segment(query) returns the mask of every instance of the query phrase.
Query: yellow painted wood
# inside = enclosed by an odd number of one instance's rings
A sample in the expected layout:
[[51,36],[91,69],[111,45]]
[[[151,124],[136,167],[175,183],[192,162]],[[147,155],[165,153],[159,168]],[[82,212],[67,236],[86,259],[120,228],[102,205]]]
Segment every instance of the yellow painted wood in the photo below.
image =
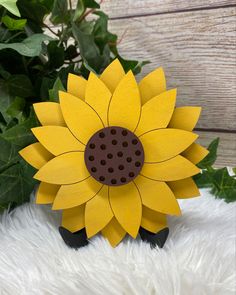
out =
[[84,180],[74,184],[68,185],[62,185],[57,195],[53,204],[53,210],[66,209],[81,205],[82,204],[86,202],[95,196],[99,191],[102,187],[102,185],[93,178],[92,177],[88,177],[88,178]]
[[159,163],[144,163],[143,167],[141,171],[141,174],[147,177],[155,180],[164,181],[173,181],[182,179],[187,178],[199,173],[200,169],[198,168],[193,164],[182,156],[179,155],[169,160]]
[[44,165],[34,176],[34,178],[44,182],[47,182],[53,184],[71,184],[83,180],[89,176],[89,173],[85,165],[84,160],[84,152],[69,152],[71,153],[66,153],[58,156],[54,158]]
[[110,91],[104,83],[92,72],[90,72],[90,73],[87,84],[85,95],[85,100],[97,113],[102,120],[104,125],[107,126],[108,124],[107,118],[108,108],[110,101],[111,97],[111,93]]
[[184,130],[167,128],[168,129],[160,129],[151,131],[144,134],[139,137],[142,143],[144,149],[145,155],[145,162],[158,162],[165,161],[169,159],[174,157],[182,152],[186,149],[197,139],[198,135]]
[[172,215],[181,215],[181,211],[178,203],[175,197],[175,196],[167,184],[164,182],[152,180],[149,179],[139,175],[135,180],[135,184],[137,185],[142,201],[142,204],[149,208],[158,212],[164,213]]
[[34,109],[35,112],[38,119],[42,126],[43,125],[51,125],[62,126],[66,126],[61,110],[60,106],[58,103],[52,102],[39,102],[41,103],[36,103],[33,105]]
[[80,142],[75,138],[67,127],[55,126],[42,126],[44,127],[40,127],[32,128],[31,130],[35,136],[44,147],[54,155],[59,155],[66,152],[77,151],[84,151],[85,147],[85,145]]
[[83,100],[85,100],[85,93],[87,82],[83,77],[76,75],[70,73],[68,76],[67,87],[67,91],[74,96]]
[[136,135],[140,135],[151,130],[161,128],[166,128],[169,123],[174,110],[176,100],[176,96],[177,92],[176,89],[172,89],[164,92],[146,102],[142,107],[140,120],[136,130],[135,131]]
[[133,72],[129,71],[120,82],[115,90],[111,100],[108,115],[109,126],[119,126],[124,127],[132,131],[136,128],[140,117],[141,105],[139,91]]
[[159,213],[148,208],[144,206],[142,208],[142,215],[141,226],[145,229],[153,233],[156,233],[165,228],[168,227],[167,223],[167,219],[165,214]]
[[74,96],[68,93],[60,91],[59,94],[61,107],[64,118],[70,130],[76,138],[82,142],[82,143],[86,144],[92,135],[97,131],[104,127],[100,118],[97,114],[91,107],[91,106],[82,100],[78,99]]
[[188,106],[184,107],[179,107],[175,109],[172,117],[168,127],[171,128],[181,129],[189,131],[192,131],[196,124],[197,124],[201,111],[201,107],[193,107]]
[[182,152],[182,155],[194,164],[200,163],[199,162],[203,159],[204,159],[209,152],[207,149],[198,144],[194,143],[188,147],[186,150]]
[[192,178],[188,178],[184,179],[176,181],[167,182],[168,185],[173,192],[176,198],[181,199],[191,198],[195,197],[200,196],[200,193],[198,188]]
[[142,104],[144,104],[150,99],[160,94],[165,91],[166,91],[166,84],[165,75],[163,70],[161,67],[156,69],[143,78],[140,82],[139,85],[140,92]]
[[97,195],[86,203],[85,214],[85,224],[87,236],[89,238],[93,236],[103,229],[111,220],[113,216],[113,213],[110,206],[108,195],[108,186],[103,186],[103,187],[97,194]]
[[85,204],[72,208],[63,210],[62,215],[62,226],[69,230],[69,231],[74,232],[78,231],[84,228],[85,226]]
[[43,182],[41,182],[37,191],[36,196],[36,203],[39,204],[49,204],[53,203],[53,202],[60,187],[60,186]]
[[115,89],[119,83],[125,75],[124,69],[123,68],[118,59],[115,59],[112,63],[108,65],[108,66],[103,72],[100,77],[100,78],[106,85],[112,93],[113,93]]
[[109,189],[109,198],[112,210],[117,220],[124,229],[134,238],[137,236],[141,221],[142,209],[141,199],[138,191],[134,183],[131,182],[127,184],[120,186],[111,186]]
[[116,246],[122,241],[126,234],[126,232],[117,221],[115,218],[112,218],[112,219],[108,225],[102,230],[102,235],[106,238],[107,238],[112,247],[114,247]]
[[26,147],[19,152],[19,153],[24,160],[25,160],[32,166],[37,169],[39,169],[44,165],[50,160],[53,158],[53,155],[41,145],[42,144],[37,142]]

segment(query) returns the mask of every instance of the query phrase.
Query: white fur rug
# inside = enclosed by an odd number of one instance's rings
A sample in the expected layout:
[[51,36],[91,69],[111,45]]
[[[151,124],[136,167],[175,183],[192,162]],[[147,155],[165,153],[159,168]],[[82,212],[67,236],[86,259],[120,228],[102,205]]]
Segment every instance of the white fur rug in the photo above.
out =
[[15,295],[19,294],[68,295],[80,294],[84,295],[95,294],[126,294],[191,295],[222,295],[235,294],[236,270],[235,244],[236,236],[236,203],[227,204],[221,200],[217,200],[206,191],[202,191],[204,197],[180,201],[183,212],[182,218],[170,218],[170,235],[164,248],[151,250],[149,245],[139,240],[135,241],[128,239],[114,249],[109,246],[108,242],[101,237],[97,237],[91,240],[90,245],[77,251],[68,248],[60,238],[57,228],[59,224],[59,216],[57,212],[53,212],[46,206],[37,206],[32,203],[21,206],[9,214],[5,212],[0,218],[0,295],[6,294]]

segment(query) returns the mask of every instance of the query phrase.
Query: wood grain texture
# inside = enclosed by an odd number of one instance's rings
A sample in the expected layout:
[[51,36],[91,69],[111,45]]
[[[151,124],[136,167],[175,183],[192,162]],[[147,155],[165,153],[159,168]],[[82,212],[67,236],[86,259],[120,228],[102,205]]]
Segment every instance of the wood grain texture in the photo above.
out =
[[236,167],[236,134],[231,133],[211,132],[195,131],[199,135],[199,139],[196,141],[201,144],[205,147],[208,147],[209,143],[214,139],[218,137],[220,138],[220,141],[218,149],[218,156],[215,165],[217,167],[221,167],[225,166]]
[[146,15],[169,12],[175,12],[185,10],[199,9],[208,8],[219,7],[223,6],[236,5],[236,0],[200,0],[196,1],[190,0],[146,0],[124,0],[120,1],[114,0],[105,0],[102,2],[101,9],[103,10],[112,18],[127,17],[129,16]]
[[197,127],[215,129],[236,130],[236,89],[235,50],[235,16],[236,8],[221,8],[219,9],[160,15],[113,20],[110,21],[110,31],[117,33],[120,37],[126,30],[126,33],[119,45],[120,52],[122,56],[127,58],[152,61],[152,63],[144,67],[141,76],[143,76],[158,66],[162,66],[166,73],[168,88],[178,87],[178,103],[181,105],[199,105],[203,107],[201,118]]

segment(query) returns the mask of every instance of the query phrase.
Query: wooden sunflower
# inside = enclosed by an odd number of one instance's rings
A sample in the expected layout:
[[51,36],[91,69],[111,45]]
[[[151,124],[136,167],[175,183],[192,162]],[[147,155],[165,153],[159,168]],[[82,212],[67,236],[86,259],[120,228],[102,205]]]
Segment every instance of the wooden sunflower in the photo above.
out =
[[165,76],[161,67],[144,77],[138,85],[131,71],[126,74],[118,60],[114,60],[104,71],[100,77],[91,72],[88,81],[77,75],[69,74],[67,92],[59,92],[59,103],[49,102],[38,103],[34,105],[35,112],[42,126],[33,128],[32,132],[39,141],[23,149],[20,153],[23,158],[39,171],[33,177],[41,182],[37,192],[36,203],[41,204],[48,204],[53,203],[52,210],[62,210],[62,226],[74,233],[85,228],[87,237],[90,238],[100,232],[107,238],[112,246],[116,246],[127,233],[135,239],[141,227],[152,233],[156,233],[167,227],[167,214],[180,216],[181,212],[177,199],[194,197],[199,195],[198,189],[191,177],[200,171],[195,165],[206,156],[207,150],[194,142],[198,136],[192,131],[198,120],[201,111],[200,107],[175,107],[176,97],[176,89],[166,90]]

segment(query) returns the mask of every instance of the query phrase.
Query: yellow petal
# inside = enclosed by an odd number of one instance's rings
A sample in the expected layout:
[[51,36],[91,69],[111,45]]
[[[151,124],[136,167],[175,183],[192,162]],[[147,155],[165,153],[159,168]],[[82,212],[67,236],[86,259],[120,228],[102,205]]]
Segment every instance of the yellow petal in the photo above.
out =
[[47,182],[53,184],[71,184],[83,180],[89,176],[89,173],[85,165],[84,160],[84,152],[72,152],[70,153],[66,153],[58,156],[54,158],[47,163],[35,174],[34,178],[44,182]]
[[178,155],[188,147],[197,139],[198,135],[194,134],[194,133],[178,129],[171,129],[159,129],[148,132],[140,136],[139,139],[141,140],[145,153],[145,162],[158,162],[165,161]]
[[124,127],[132,131],[136,128],[139,120],[141,107],[139,91],[133,72],[129,71],[120,82],[115,90],[111,100],[108,112],[108,120],[110,126],[119,126]]
[[141,97],[142,104],[146,103],[147,101],[155,96],[156,96],[165,91],[166,91],[166,83],[165,76],[164,72],[162,68],[157,68],[157,69],[153,71],[146,76],[140,81],[139,86]]
[[103,187],[97,194],[97,195],[86,203],[85,216],[85,223],[86,231],[88,238],[92,237],[93,236],[103,229],[111,220],[113,216],[113,213],[110,206],[108,195],[108,186],[103,186]]
[[50,160],[53,158],[53,155],[44,148],[39,142],[32,144],[21,150],[19,153],[24,160],[25,160],[32,166],[37,169],[39,169],[44,165]]
[[85,147],[85,146],[76,139],[72,134],[68,128],[59,126],[42,126],[44,127],[39,127],[33,128],[31,129],[33,133],[35,136],[44,147],[53,154],[57,156],[58,155],[66,152],[77,151],[84,151]]
[[137,128],[135,131],[136,135],[140,135],[153,129],[166,128],[169,123],[174,110],[176,99],[176,89],[171,89],[173,90],[166,91],[157,96],[156,96],[145,103],[142,107],[140,120]]
[[164,182],[152,180],[142,176],[138,176],[135,180],[135,184],[137,185],[142,200],[142,204],[151,209],[159,212],[168,214],[173,215],[180,215],[181,211],[178,203],[173,193],[166,183]]
[[124,237],[125,237],[126,233],[126,232],[120,225],[115,218],[112,218],[112,219],[109,223],[102,231],[102,235],[109,240],[110,243],[112,247],[114,247],[119,244]]
[[64,126],[66,125],[62,114],[61,109],[59,104],[54,102],[42,102],[40,103],[35,103],[33,106],[38,119],[40,121],[41,125],[49,125]]
[[84,228],[85,226],[84,211],[85,213],[85,204],[69,209],[67,209],[63,210],[62,215],[62,226],[69,230],[69,231],[74,232],[78,231]]
[[171,128],[181,129],[189,131],[192,131],[195,126],[196,125],[200,115],[201,111],[201,107],[179,107],[175,109],[172,117],[168,127]]
[[208,150],[198,144],[194,143],[188,147],[183,153],[182,151],[182,155],[194,164],[195,164],[199,163],[202,159],[206,157],[206,156],[209,152]]
[[153,233],[156,233],[165,228],[168,227],[167,224],[167,220],[166,215],[152,210],[144,206],[143,206],[142,210],[142,214],[141,227],[142,227],[149,231]]
[[134,183],[131,182],[127,184],[120,186],[113,186],[109,188],[109,197],[112,210],[116,218],[122,227],[134,238],[137,236],[141,221],[142,207],[140,196],[138,191]]
[[36,196],[36,203],[39,204],[49,204],[53,203],[53,202],[60,187],[60,186],[52,184],[48,184],[48,183],[41,182],[38,189]]
[[93,110],[91,106],[85,102],[65,92],[59,92],[59,93],[62,112],[69,129],[76,138],[83,143],[86,144],[92,135],[97,131],[103,128],[104,126],[100,118],[97,113]]
[[92,177],[88,177],[88,178],[80,182],[74,184],[61,186],[55,199],[53,206],[53,210],[66,209],[81,205],[82,204],[86,202],[92,198],[99,192],[102,187],[102,185],[93,178]]
[[85,91],[87,82],[83,77],[76,75],[70,73],[68,76],[67,87],[67,91],[74,96],[83,100],[85,99]]
[[106,69],[103,72],[100,77],[100,78],[106,85],[112,93],[113,93],[115,89],[121,80],[125,75],[124,69],[123,68],[118,59],[116,59],[111,63],[110,63]]
[[182,199],[196,197],[200,195],[198,188],[192,178],[188,178],[184,179],[176,181],[167,182],[168,185],[173,192],[176,198]]
[[91,72],[88,79],[85,96],[85,100],[98,114],[102,120],[104,125],[107,126],[108,124],[107,120],[107,116],[108,108],[111,96],[111,93],[104,83],[93,73]]
[[159,163],[145,163],[141,171],[141,174],[151,179],[162,181],[173,181],[182,179],[187,178],[194,175],[199,173],[200,169],[198,168],[193,164],[182,156],[179,155],[169,160]]

